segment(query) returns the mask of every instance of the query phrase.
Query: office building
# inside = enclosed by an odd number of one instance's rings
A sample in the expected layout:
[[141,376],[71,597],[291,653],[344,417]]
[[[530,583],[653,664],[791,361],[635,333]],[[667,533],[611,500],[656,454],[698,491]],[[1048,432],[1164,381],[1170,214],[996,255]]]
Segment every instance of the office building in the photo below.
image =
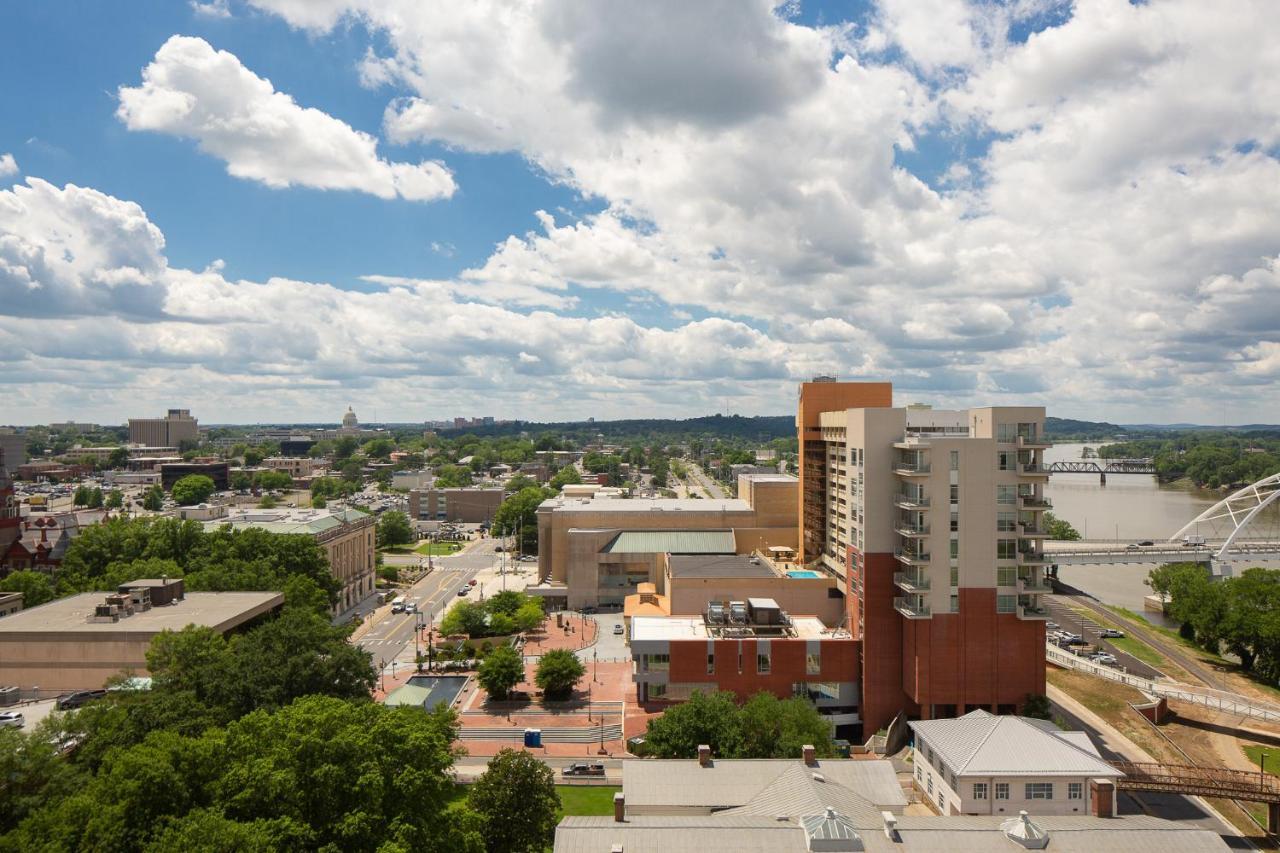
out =
[[19,502],[7,466],[7,452],[0,446],[0,570],[5,565],[5,557],[12,546],[22,538],[22,521]]
[[184,443],[191,448],[200,442],[197,420],[191,416],[189,409],[169,409],[165,417],[132,419],[128,420],[129,443],[157,447],[182,447]]
[[206,522],[205,528],[212,531],[229,524],[234,529],[260,528],[274,533],[313,536],[325,551],[332,575],[341,585],[334,611],[339,614],[356,605],[374,592],[376,536],[374,516],[354,509],[317,510],[313,509],[266,509],[256,508],[231,512],[224,517]]
[[26,446],[26,436],[11,429],[0,430],[0,450],[4,455],[5,463],[11,472],[15,471],[27,463]]
[[460,523],[490,523],[506,495],[502,488],[414,488],[409,491],[409,514],[411,519],[425,521],[446,521]]
[[813,382],[801,387],[799,414],[802,503],[799,534],[807,567],[831,574],[848,599],[850,632],[861,641],[862,716],[865,731],[876,731],[904,710],[912,718],[954,717],[978,709],[1013,714],[1030,695],[1045,692],[1044,613],[1039,598],[1051,589],[1045,575],[1043,511],[1049,506],[1042,493],[1048,476],[1042,462],[1044,409],[1030,407],[937,411],[924,407],[890,408],[887,389],[851,383]]
[[746,554],[773,545],[795,547],[797,479],[773,474],[762,478],[745,476],[739,481],[739,499],[625,499],[599,493],[584,497],[557,496],[544,501],[537,510],[539,533],[539,584],[528,589],[529,593],[546,597],[548,605],[620,607],[641,582],[659,584],[665,555],[718,555]]
[[[122,585],[117,593],[92,592],[66,597],[0,618],[0,685],[15,685],[28,692],[38,687],[42,696],[73,690],[102,688],[110,678],[127,669],[136,675],[146,675],[146,653],[152,639],[163,630],[178,631],[189,625],[208,627],[224,634],[283,605],[283,595],[278,592],[197,592],[168,596],[162,591],[175,581],[136,581]],[[156,601],[169,600],[167,604],[152,603],[151,591],[159,591]]]
[[163,488],[168,492],[178,480],[190,475],[201,475],[209,477],[214,483],[215,490],[224,491],[229,489],[230,467],[229,462],[218,460],[202,461],[194,460],[190,462],[165,462],[158,465]]
[[307,480],[312,476],[317,466],[315,461],[305,456],[277,456],[267,458],[262,461],[262,467],[269,469],[286,473],[295,480]]

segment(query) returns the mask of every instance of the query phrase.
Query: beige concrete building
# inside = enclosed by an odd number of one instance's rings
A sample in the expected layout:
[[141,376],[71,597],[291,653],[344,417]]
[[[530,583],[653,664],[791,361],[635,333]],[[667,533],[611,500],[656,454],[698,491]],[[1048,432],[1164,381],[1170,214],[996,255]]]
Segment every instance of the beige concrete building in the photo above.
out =
[[132,418],[128,420],[129,443],[158,447],[180,447],[182,442],[197,443],[199,439],[198,421],[191,416],[189,409],[169,409],[164,418]]
[[[17,685],[27,697],[38,688],[42,696],[74,690],[102,688],[110,677],[127,670],[139,675],[147,674],[145,653],[153,637],[165,630],[179,631],[188,625],[207,626],[224,634],[282,605],[283,595],[277,592],[195,592],[167,606],[137,606],[128,595],[93,592],[63,598],[0,618],[0,685]],[[108,604],[109,599],[124,599],[128,605]]]
[[620,607],[642,582],[664,585],[662,571],[666,555],[743,555],[773,545],[796,547],[797,479],[780,475],[761,477],[746,475],[739,481],[739,499],[628,499],[595,495],[583,498],[556,497],[547,500],[538,508],[539,542],[539,584],[528,591],[546,597],[550,605]]
[[237,529],[256,527],[276,533],[313,536],[325,550],[332,574],[341,584],[338,601],[333,610],[340,614],[374,593],[376,539],[375,520],[372,515],[350,509],[323,510],[307,509],[254,509],[236,510],[220,520],[206,522],[206,528],[215,529],[228,524]]
[[294,457],[278,456],[266,458],[262,462],[263,467],[273,470],[282,471],[289,474],[293,479],[307,479],[312,476],[318,465],[316,461],[308,457]]
[[502,488],[447,488],[441,489],[430,488],[426,489],[412,489],[409,494],[409,514],[411,519],[427,521],[446,521],[464,523],[481,523],[490,522],[506,495]]

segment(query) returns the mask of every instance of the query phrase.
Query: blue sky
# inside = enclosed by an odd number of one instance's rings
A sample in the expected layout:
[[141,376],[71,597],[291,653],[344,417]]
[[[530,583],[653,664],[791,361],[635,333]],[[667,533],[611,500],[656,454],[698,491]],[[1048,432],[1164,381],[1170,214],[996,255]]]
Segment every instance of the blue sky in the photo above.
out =
[[1034,402],[1064,416],[1126,421],[1275,420],[1280,366],[1278,70],[1265,47],[1279,34],[1263,0],[1224,20],[1193,0],[1116,4],[1093,0],[879,0],[815,3],[541,0],[438,5],[397,0],[216,0],[205,6],[178,2],[10,4],[0,18],[0,348],[9,420],[124,419],[140,408],[192,407],[208,421],[333,419],[349,403],[400,421],[475,414],[548,419],[788,411],[796,382],[816,373],[895,381],[903,397],[946,405]]

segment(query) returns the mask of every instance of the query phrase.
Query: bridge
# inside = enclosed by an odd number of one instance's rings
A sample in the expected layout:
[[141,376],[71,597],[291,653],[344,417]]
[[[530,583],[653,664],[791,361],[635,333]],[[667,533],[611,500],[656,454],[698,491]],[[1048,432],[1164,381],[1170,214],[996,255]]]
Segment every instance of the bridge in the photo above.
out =
[[1109,762],[1115,769],[1125,774],[1117,783],[1118,790],[1161,792],[1264,803],[1268,805],[1268,832],[1275,834],[1280,828],[1280,779],[1269,773],[1190,765],[1136,762],[1118,760]]
[[1066,460],[1045,464],[1044,469],[1050,473],[1075,473],[1098,474],[1101,484],[1105,485],[1107,474],[1139,474],[1152,475],[1156,473],[1154,461],[1150,459],[1079,460]]

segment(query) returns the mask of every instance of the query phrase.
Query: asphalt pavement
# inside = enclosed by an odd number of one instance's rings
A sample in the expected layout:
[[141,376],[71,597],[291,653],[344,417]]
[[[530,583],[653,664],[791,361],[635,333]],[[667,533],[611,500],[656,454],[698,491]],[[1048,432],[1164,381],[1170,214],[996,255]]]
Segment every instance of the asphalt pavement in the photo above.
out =
[[453,564],[457,557],[433,558],[433,561],[445,565],[437,565],[434,570],[402,593],[407,601],[417,605],[421,613],[404,613],[390,614],[378,621],[357,641],[357,645],[370,653],[375,661],[384,665],[394,660],[413,644],[416,626],[433,625],[457,597],[458,590],[476,576],[476,569]]

